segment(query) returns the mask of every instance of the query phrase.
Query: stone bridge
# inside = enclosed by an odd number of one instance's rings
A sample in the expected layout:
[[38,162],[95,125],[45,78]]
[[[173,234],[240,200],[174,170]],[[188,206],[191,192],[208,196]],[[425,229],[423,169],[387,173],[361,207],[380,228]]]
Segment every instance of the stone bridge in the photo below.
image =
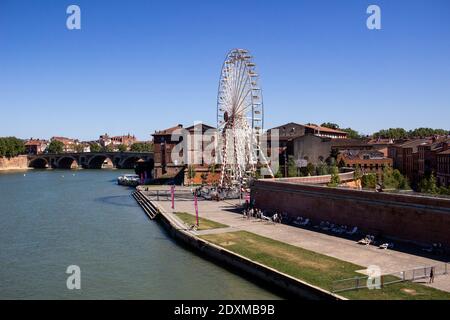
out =
[[153,159],[153,153],[145,152],[146,153],[132,152],[92,152],[88,153],[73,153],[51,154],[46,154],[32,155],[28,156],[28,166],[34,168],[75,169],[80,168],[89,169],[113,168],[124,169],[133,169],[135,165],[138,161],[148,161]]

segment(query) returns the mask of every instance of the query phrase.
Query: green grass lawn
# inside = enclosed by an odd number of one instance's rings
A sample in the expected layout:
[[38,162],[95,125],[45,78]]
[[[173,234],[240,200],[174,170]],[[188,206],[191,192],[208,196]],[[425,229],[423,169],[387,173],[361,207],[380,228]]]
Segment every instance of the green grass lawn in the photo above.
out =
[[[199,228],[196,230],[208,230],[210,229],[225,228],[229,226],[223,224],[199,217]],[[174,214],[181,220],[185,223],[189,225],[195,225],[196,223],[196,218],[195,216],[188,213],[182,212],[175,212]]]
[[[364,276],[356,271],[366,268],[360,266],[287,244],[244,231],[228,233],[214,234],[200,236],[204,239],[250,259],[263,264],[304,281],[327,290],[332,291],[333,281]],[[445,292],[414,283],[408,282],[402,282],[385,286],[379,290],[362,289],[338,293],[348,299],[379,299],[392,300],[402,299],[406,300],[417,299],[450,299],[450,293]]]

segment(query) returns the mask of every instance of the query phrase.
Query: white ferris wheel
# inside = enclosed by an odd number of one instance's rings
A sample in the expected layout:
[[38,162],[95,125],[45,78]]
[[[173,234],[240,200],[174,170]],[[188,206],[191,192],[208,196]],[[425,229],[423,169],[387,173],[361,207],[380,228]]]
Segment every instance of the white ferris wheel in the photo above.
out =
[[[258,75],[254,61],[248,50],[242,49],[234,49],[228,53],[222,67],[219,85],[217,103],[217,121],[219,153],[222,164],[220,186],[229,187],[244,183],[250,177],[254,177],[261,163],[261,157],[265,158],[261,151],[260,143],[264,122],[262,91],[258,84]],[[273,175],[269,167],[269,172]]]

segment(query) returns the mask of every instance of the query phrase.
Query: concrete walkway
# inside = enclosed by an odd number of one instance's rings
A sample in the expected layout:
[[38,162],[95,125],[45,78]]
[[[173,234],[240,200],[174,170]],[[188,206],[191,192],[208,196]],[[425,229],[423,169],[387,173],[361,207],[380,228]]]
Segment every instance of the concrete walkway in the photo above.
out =
[[[365,267],[373,265],[379,266],[383,274],[387,274],[427,266],[444,265],[441,261],[392,250],[381,250],[374,246],[362,246],[351,240],[291,226],[260,221],[255,219],[246,219],[240,214],[231,212],[239,202],[237,201],[218,202],[212,201],[198,201],[199,216],[230,226],[226,228],[194,232],[199,235],[243,230],[329,256]],[[176,212],[186,212],[195,215],[193,201],[175,201],[175,210],[171,210],[171,201],[157,201],[156,203],[164,210],[169,213]],[[435,283],[429,286],[450,292],[450,275],[436,276]]]

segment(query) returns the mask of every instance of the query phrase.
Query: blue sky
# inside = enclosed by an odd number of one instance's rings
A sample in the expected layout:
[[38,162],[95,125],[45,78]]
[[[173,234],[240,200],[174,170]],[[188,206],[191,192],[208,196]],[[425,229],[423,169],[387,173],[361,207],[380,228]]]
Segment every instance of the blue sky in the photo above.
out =
[[[93,139],[106,132],[115,135],[133,133],[141,139],[148,139],[152,132],[178,123],[191,124],[198,119],[215,126],[217,85],[222,62],[227,52],[237,47],[250,49],[257,63],[264,95],[266,128],[292,121],[301,123],[329,121],[367,133],[390,127],[437,127],[450,130],[450,0],[387,1],[371,0],[286,1],[240,0],[217,1],[209,0],[160,1],[52,0],[0,0],[0,136],[37,137],[48,138],[55,135]],[[372,32],[366,28],[366,9],[371,4],[380,5],[382,12],[382,30]],[[81,7],[82,30],[70,31],[66,28],[66,9],[72,3]]]

